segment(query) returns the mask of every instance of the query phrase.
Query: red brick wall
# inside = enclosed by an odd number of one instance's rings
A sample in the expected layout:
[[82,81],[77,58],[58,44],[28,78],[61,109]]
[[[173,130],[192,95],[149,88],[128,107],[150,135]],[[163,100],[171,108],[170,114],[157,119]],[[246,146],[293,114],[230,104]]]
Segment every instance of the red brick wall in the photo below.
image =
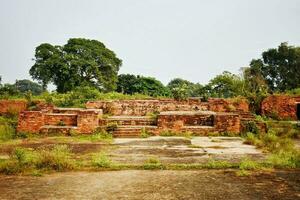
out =
[[66,126],[76,126],[77,124],[77,115],[75,114],[68,114],[52,113],[48,113],[44,115],[44,124],[47,125],[60,125],[58,124],[62,121]]
[[99,119],[102,113],[97,110],[83,110],[78,113],[77,124],[78,128],[78,132],[83,133],[92,133],[98,126],[99,128]]
[[271,117],[281,119],[290,120],[297,120],[297,116],[296,114],[297,108],[297,104],[295,103],[299,102],[300,104],[300,97],[295,97],[284,95],[273,95],[266,98],[262,101],[261,110],[262,114]]
[[[162,130],[166,129],[169,130],[178,131],[189,130],[197,132],[197,133],[203,131],[203,133],[208,133],[209,131],[214,132],[223,132],[240,133],[240,118],[238,114],[230,113],[224,113],[202,112],[180,112],[176,113],[172,112],[165,112],[167,113],[162,113],[158,115],[158,119],[157,124],[158,128]],[[200,119],[205,119],[206,123],[199,122]],[[198,122],[198,124],[193,124],[193,122]],[[202,126],[208,127],[206,128]]]
[[170,99],[164,100],[127,100],[105,101],[90,101],[86,103],[86,108],[94,108],[103,109],[104,113],[109,113],[115,115],[129,115],[142,116],[148,113],[156,112],[171,111],[175,111],[179,110],[181,111],[204,110],[208,109],[207,103],[200,102],[200,100],[196,101],[197,100],[183,101],[177,101]]
[[240,131],[240,118],[238,114],[228,113],[217,113],[219,114],[215,115],[214,126],[217,132],[222,132],[239,133]]
[[19,114],[17,131],[20,132],[26,132],[35,133],[39,132],[40,128],[44,125],[44,113],[40,111],[24,111]]
[[7,114],[9,112],[14,112],[18,113],[22,111],[26,110],[27,106],[27,102],[24,100],[0,100],[0,114]]
[[247,100],[245,99],[237,99],[239,100],[231,99],[212,98],[208,100],[208,102],[209,107],[208,108],[209,110],[217,112],[249,112],[249,104]]

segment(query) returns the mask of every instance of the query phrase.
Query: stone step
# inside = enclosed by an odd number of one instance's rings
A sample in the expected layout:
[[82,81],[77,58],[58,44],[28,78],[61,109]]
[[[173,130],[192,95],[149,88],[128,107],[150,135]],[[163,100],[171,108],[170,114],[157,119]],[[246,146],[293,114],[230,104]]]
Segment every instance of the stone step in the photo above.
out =
[[118,125],[125,126],[129,125],[134,126],[143,125],[141,126],[150,125],[156,125],[156,120],[152,118],[145,116],[113,116],[106,119],[108,123],[116,122]]
[[140,137],[143,128],[150,132],[156,130],[157,128],[157,126],[118,126],[116,130],[114,131],[113,132],[113,136],[116,137]]
[[41,127],[40,132],[40,133],[45,134],[71,134],[69,133],[73,130],[75,131],[77,130],[77,126],[61,126],[49,125],[45,125]]

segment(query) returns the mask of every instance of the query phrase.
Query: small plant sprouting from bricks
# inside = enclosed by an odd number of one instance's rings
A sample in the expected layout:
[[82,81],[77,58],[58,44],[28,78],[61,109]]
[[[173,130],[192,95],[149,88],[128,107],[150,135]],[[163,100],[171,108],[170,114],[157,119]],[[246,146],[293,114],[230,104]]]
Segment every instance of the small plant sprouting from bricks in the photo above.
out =
[[115,122],[111,122],[113,123],[108,123],[106,126],[105,130],[109,133],[111,133],[117,130],[118,126],[119,125]]
[[57,126],[66,126],[65,122],[61,120],[57,123]]
[[143,138],[147,138],[151,136],[150,132],[144,127],[141,129],[141,135],[139,135]]

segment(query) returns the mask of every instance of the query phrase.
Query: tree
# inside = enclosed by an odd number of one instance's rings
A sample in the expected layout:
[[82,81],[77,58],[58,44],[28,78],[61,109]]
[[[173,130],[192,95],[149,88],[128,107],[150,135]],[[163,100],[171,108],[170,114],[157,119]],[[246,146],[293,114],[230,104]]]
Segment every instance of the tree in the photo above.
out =
[[168,88],[164,86],[161,82],[156,79],[152,77],[134,76],[136,75],[126,74],[122,74],[118,76],[117,92],[123,92],[121,93],[130,94],[139,93],[147,95],[156,97],[159,96],[170,96],[170,92]]
[[[181,91],[181,95],[188,97],[192,97],[203,96],[204,94],[203,87],[201,84],[197,83],[196,84],[187,80],[186,80],[179,78],[175,78],[170,81],[167,86],[170,90],[172,92],[173,96],[177,96],[178,95],[178,91]],[[187,94],[184,94],[185,93]]]
[[[271,91],[281,91],[290,90],[295,88],[300,87],[300,47],[288,46],[288,43],[282,43],[276,48],[270,49],[262,53],[262,59],[255,60],[251,62],[262,62],[258,65],[260,65],[261,75],[263,76]],[[250,67],[253,68],[253,65]]]
[[31,91],[33,95],[38,95],[42,93],[44,91],[42,86],[36,83],[26,79],[22,80],[16,80],[15,84],[14,84],[16,89],[21,92],[23,93],[26,92]]
[[216,76],[216,77],[209,81],[208,86],[207,84],[206,88],[212,97],[219,97],[226,98],[238,96],[244,94],[244,81],[238,76],[227,71],[225,71],[221,74]]
[[35,51],[35,64],[31,67],[30,72],[32,78],[39,81],[45,89],[49,83],[54,83],[57,87],[57,92],[64,92],[69,91],[79,86],[90,86],[95,87],[104,92],[116,90],[117,74],[122,63],[122,62],[116,55],[114,52],[106,48],[104,44],[96,40],[92,40],[77,38],[73,38],[68,40],[67,44],[60,46],[56,46],[46,43],[38,46]]

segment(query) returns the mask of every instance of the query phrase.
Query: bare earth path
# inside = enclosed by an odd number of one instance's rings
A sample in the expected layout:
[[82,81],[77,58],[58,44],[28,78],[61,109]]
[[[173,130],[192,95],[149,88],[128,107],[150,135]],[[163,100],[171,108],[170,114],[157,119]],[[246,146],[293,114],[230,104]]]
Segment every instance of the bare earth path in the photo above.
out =
[[256,174],[246,177],[242,177],[236,176],[234,171],[214,170],[180,171],[169,171],[165,170],[159,171],[128,170],[122,171],[84,172],[58,173],[52,174],[41,177],[21,176],[0,176],[0,199],[102,199],[135,199],[139,200],[144,199],[154,200],[159,199],[224,199],[228,200],[233,199],[244,200],[251,199],[289,199],[293,200],[300,199],[300,171],[279,171]]

